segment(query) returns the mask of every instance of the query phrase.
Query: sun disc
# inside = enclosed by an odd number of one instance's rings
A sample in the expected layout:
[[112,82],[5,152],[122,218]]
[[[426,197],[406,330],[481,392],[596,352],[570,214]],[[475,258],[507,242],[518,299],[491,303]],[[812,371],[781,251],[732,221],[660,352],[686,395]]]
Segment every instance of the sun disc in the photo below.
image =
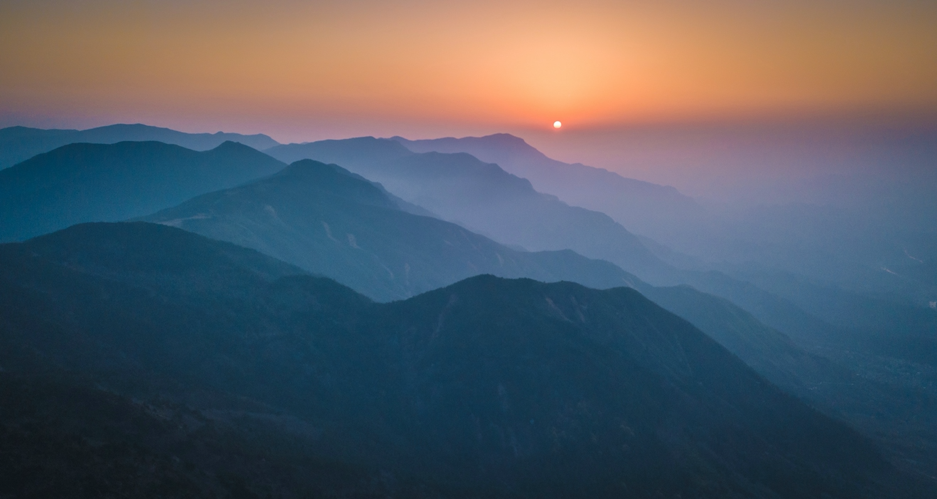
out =
[[559,121],[555,121],[553,124],[553,127],[557,129],[559,129],[562,125],[563,124]]

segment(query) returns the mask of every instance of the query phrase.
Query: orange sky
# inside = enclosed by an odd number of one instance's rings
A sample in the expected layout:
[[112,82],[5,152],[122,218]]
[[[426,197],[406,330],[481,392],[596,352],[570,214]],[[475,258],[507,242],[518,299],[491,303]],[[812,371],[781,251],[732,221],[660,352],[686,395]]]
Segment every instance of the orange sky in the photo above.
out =
[[115,122],[143,122],[192,131],[266,132],[283,141],[366,134],[423,136],[456,135],[548,127],[558,118],[568,128],[586,128],[645,122],[845,112],[930,113],[937,111],[937,1],[816,0],[812,1],[505,2],[379,1],[306,2],[97,0],[85,1],[6,0],[0,3],[0,126],[14,125],[87,127]]

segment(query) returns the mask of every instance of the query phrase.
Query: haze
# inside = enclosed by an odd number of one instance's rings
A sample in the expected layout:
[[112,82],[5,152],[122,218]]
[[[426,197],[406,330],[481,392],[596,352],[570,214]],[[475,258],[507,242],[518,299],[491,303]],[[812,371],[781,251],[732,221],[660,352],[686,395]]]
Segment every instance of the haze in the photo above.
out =
[[278,497],[546,498],[697,497],[928,499],[937,497],[937,3],[930,1],[508,1],[0,0],[0,450],[0,497]]

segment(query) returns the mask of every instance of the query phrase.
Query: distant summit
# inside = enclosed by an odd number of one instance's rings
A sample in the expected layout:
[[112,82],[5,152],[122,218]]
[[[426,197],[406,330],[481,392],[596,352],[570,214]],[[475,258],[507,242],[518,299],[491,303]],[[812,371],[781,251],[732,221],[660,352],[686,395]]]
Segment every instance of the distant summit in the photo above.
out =
[[263,134],[247,135],[219,132],[213,134],[205,133],[185,133],[166,128],[155,127],[141,124],[117,124],[85,130],[66,130],[54,129],[46,130],[19,126],[0,129],[0,169],[6,168],[41,153],[72,143],[87,143],[110,144],[125,141],[157,141],[180,146],[197,151],[210,150],[227,141],[236,142],[261,150],[276,146],[277,142],[268,136]]
[[512,249],[451,223],[415,213],[411,206],[385,191],[383,187],[338,166],[308,159],[295,162],[277,174],[237,187],[207,194],[149,216],[145,220],[172,226],[258,250],[314,273],[330,277],[377,300],[385,301],[406,298],[482,273],[488,273],[505,277],[531,277],[546,281],[573,280],[595,287],[632,286],[635,278],[610,263],[588,259],[569,251],[529,253]]
[[[383,185],[388,191],[445,219],[506,244],[533,250],[553,250],[570,249],[586,257],[607,260],[643,278],[665,274],[670,271],[634,235],[605,214],[569,205],[552,196],[537,191],[528,179],[509,173],[496,164],[479,160],[470,153],[430,152],[414,153],[397,141],[370,137],[279,146],[265,152],[285,161],[303,158],[336,163]],[[498,140],[509,142],[523,141],[510,135]]]
[[448,137],[436,139],[416,140],[409,140],[400,136],[395,136],[390,139],[402,144],[410,150],[416,152],[434,151],[439,152],[467,152],[484,161],[497,163],[501,160],[512,158],[516,159],[539,160],[550,160],[547,156],[529,144],[522,138],[506,133],[497,133],[480,137],[466,137],[462,138]]
[[148,214],[174,205],[200,194],[237,185],[278,171],[286,165],[241,143],[225,142],[210,151],[199,152],[159,142],[121,142],[116,144],[70,144],[32,158],[0,172],[0,241],[16,241],[55,231],[81,222],[116,221]]
[[392,138],[414,152],[468,153],[485,162],[495,163],[510,173],[528,179],[538,191],[554,195],[568,204],[606,213],[632,232],[656,238],[661,226],[666,226],[671,219],[693,217],[701,211],[701,207],[691,198],[680,193],[675,188],[624,177],[614,172],[577,163],[571,164],[551,159],[519,137],[504,133],[480,137],[444,138],[425,140],[408,140],[399,136]]

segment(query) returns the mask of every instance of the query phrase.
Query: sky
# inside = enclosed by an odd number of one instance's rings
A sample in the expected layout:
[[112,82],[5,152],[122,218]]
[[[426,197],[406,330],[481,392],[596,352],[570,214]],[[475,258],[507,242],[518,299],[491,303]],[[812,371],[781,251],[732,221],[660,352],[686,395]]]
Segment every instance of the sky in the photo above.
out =
[[[812,0],[614,1],[300,1],[0,0],[0,125],[84,128],[120,122],[140,122],[188,131],[262,132],[284,142],[367,135],[421,138],[512,132],[565,161],[588,155],[611,169],[622,162],[611,157],[617,131],[703,124],[826,119],[919,119],[937,114],[937,1]],[[558,132],[551,127],[555,119],[565,124]]]

